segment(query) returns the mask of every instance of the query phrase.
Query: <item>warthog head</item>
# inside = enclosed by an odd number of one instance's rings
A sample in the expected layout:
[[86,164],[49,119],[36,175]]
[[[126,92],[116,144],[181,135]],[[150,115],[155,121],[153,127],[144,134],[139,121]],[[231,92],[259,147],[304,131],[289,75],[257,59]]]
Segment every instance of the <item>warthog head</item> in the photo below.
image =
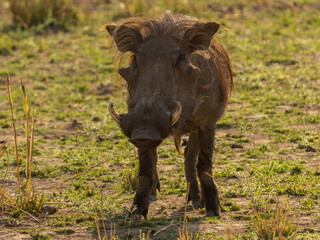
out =
[[170,28],[171,33],[166,32],[166,29],[159,29],[155,31],[158,35],[154,35],[147,33],[152,31],[152,21],[139,21],[139,19],[134,19],[118,26],[111,24],[106,26],[106,29],[113,38],[118,48],[122,52],[132,52],[132,62],[128,67],[119,69],[119,74],[127,81],[129,97],[128,102],[128,113],[124,114],[117,114],[110,102],[109,109],[111,115],[121,128],[123,132],[136,147],[141,148],[155,148],[169,135],[173,127],[185,118],[193,113],[187,111],[194,87],[200,73],[199,68],[193,65],[190,60],[190,56],[193,51],[207,48],[213,35],[219,29],[219,24],[214,22],[204,23],[198,22],[194,25],[194,20],[190,18],[190,23],[184,19],[183,24],[178,28]]

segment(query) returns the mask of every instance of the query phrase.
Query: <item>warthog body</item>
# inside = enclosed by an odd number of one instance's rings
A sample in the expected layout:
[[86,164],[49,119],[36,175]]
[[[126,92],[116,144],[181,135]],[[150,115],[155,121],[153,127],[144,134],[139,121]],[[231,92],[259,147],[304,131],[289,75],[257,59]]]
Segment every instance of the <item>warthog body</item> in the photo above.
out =
[[[121,52],[132,52],[133,60],[129,67],[119,69],[120,75],[126,80],[128,87],[128,113],[118,115],[113,109],[112,103],[110,103],[109,110],[111,115],[121,128],[123,132],[138,149],[139,161],[139,180],[131,212],[139,218],[143,215],[146,219],[148,213],[149,199],[155,199],[156,189],[161,190],[156,168],[157,158],[157,147],[170,133],[174,137],[176,146],[179,152],[180,139],[183,134],[189,134],[189,139],[185,151],[185,172],[188,185],[189,200],[191,200],[195,209],[205,207],[207,216],[220,216],[218,191],[212,177],[212,160],[216,122],[224,112],[233,83],[233,75],[228,56],[223,47],[212,37],[221,26],[215,22],[202,22],[194,18],[166,13],[158,19],[130,18],[119,25],[110,24],[105,26]],[[201,192],[199,189],[197,177],[200,181]]]

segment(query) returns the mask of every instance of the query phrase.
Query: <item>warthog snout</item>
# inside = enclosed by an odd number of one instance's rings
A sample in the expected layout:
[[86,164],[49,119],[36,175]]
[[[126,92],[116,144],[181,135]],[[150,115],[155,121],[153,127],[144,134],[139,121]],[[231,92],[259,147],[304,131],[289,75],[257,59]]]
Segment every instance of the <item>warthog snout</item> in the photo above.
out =
[[149,135],[151,134],[139,133],[141,134],[137,133],[139,134],[135,134],[128,140],[137,147],[140,148],[154,148],[160,145],[163,140],[163,139],[157,136]]
[[172,127],[177,123],[181,116],[182,108],[180,102],[176,102],[176,110],[172,113],[167,112],[163,111],[152,111],[146,114],[139,112],[132,112],[125,114],[118,114],[113,108],[113,104],[114,103],[110,102],[109,107],[109,112],[111,116],[121,128],[124,134],[128,137],[130,142],[139,148],[154,148],[160,145],[163,140],[168,136],[170,132]]

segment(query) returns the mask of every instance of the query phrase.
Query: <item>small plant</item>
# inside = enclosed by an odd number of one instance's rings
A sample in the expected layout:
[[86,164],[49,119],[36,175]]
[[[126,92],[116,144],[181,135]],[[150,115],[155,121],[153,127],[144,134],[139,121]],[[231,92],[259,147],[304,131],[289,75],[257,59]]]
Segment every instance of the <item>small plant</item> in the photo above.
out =
[[[184,218],[182,232],[180,228],[179,229],[179,235],[177,239],[178,240],[191,240],[193,239],[192,232],[189,234],[188,227],[188,222],[187,211],[188,203],[188,199],[187,197],[186,202],[184,216]],[[188,197],[189,193],[190,186],[188,186],[187,191],[187,195]]]
[[18,189],[18,193],[16,199],[14,199],[7,194],[6,194],[4,186],[1,190],[2,198],[0,199],[5,199],[6,201],[1,200],[2,208],[4,205],[16,210],[20,210],[25,213],[32,213],[36,211],[40,211],[44,203],[46,198],[44,194],[35,194],[31,182],[31,176],[33,156],[34,134],[34,106],[32,113],[32,124],[30,130],[29,121],[29,109],[28,100],[25,87],[21,79],[21,84],[24,96],[25,109],[25,123],[26,145],[26,154],[25,165],[26,163],[25,172],[25,180],[23,185],[21,186],[20,172],[21,158],[22,153],[19,153],[18,148],[17,134],[16,130],[14,113],[13,108],[13,100],[11,92],[10,82],[10,78],[7,73],[7,83],[9,98],[9,103],[11,111],[12,117],[12,121],[14,140],[14,144],[16,160],[16,166]]
[[275,210],[271,209],[270,204],[267,203],[265,211],[259,210],[253,206],[254,213],[251,217],[251,221],[252,223],[251,228],[255,233],[259,239],[271,240],[276,239],[284,239],[293,238],[296,234],[296,227],[291,221],[286,209],[283,209],[277,201],[276,208]]
[[[95,225],[97,232],[98,236],[98,240],[109,240],[107,239],[114,240],[118,240],[119,238],[115,233],[115,224],[113,228],[112,224],[111,222],[110,234],[108,238],[108,236],[104,222],[102,213],[100,210],[100,217],[96,211],[95,218]],[[100,227],[99,221],[101,217],[101,220],[104,233],[104,236],[102,237],[101,238]]]
[[181,230],[179,227],[179,235],[177,239],[178,240],[192,240],[193,238],[192,233],[189,234],[188,229],[187,221],[186,218],[185,218],[182,231]]
[[2,55],[4,56],[9,55],[13,51],[17,49],[17,46],[14,40],[13,42],[13,39],[10,39],[9,35],[3,34],[2,35],[0,38],[0,56]]
[[230,211],[236,211],[240,210],[240,206],[234,203],[233,204],[230,208]]
[[229,179],[238,178],[238,177],[236,173],[236,169],[232,167],[227,167],[225,168],[221,171],[220,172],[216,172],[214,173],[214,177],[217,179],[221,178],[225,178]]
[[[8,170],[8,158],[7,161],[7,169],[4,177],[2,186],[1,187],[1,198],[0,205],[1,203],[2,217],[4,214],[4,204],[5,194],[4,194],[6,190],[5,188],[5,184],[7,176]],[[0,149],[0,160],[7,148],[6,144],[5,143],[4,141],[2,144],[1,142]]]
[[303,169],[303,167],[296,163],[295,163],[293,167],[292,165],[291,171],[291,175],[297,175],[301,173],[302,173]]
[[138,185],[138,179],[139,163],[137,159],[135,159],[135,165],[134,169],[130,170],[125,170],[122,176],[122,186],[125,190],[130,191],[132,191],[136,189]]
[[4,142],[0,144],[0,159],[2,157],[7,148],[6,144],[4,143],[6,142]]
[[138,178],[137,173],[136,175],[134,171],[128,171],[123,175],[122,180],[122,185],[124,189],[128,191],[132,191],[136,189],[138,185]]
[[12,12],[13,22],[21,26],[25,29],[42,24],[46,26],[66,28],[68,24],[76,24],[79,19],[79,14],[76,10],[75,6],[72,0],[9,0],[11,14]]
[[227,211],[223,208],[225,207],[228,207],[229,209],[229,211],[236,211],[240,210],[240,206],[234,202],[232,201],[227,201],[225,202],[224,202],[222,207],[222,211]]
[[311,211],[313,210],[313,208],[319,205],[318,201],[311,199],[309,199],[304,201],[303,200],[301,208],[302,210]]
[[50,235],[38,233],[33,233],[35,234],[31,234],[31,239],[34,240],[47,240],[52,239]]
[[307,194],[307,190],[304,185],[300,185],[290,184],[286,186],[279,186],[277,190],[276,191],[278,195],[282,195],[286,194],[296,196],[305,196]]

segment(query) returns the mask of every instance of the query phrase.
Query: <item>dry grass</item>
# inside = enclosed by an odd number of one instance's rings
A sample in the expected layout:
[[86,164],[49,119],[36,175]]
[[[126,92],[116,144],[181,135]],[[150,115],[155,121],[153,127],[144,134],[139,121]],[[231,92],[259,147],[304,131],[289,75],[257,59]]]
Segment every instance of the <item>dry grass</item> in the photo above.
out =
[[[1,187],[1,193],[6,191],[6,188],[5,183],[7,178],[8,172],[8,157],[7,159],[7,163],[6,161],[7,166],[4,178],[3,183]],[[0,160],[7,148],[6,144],[4,143],[3,142],[0,146]],[[4,194],[1,194],[1,199],[0,204],[1,202],[2,217],[4,214]]]
[[179,235],[177,239],[178,240],[191,240],[193,239],[192,232],[189,234],[188,227],[187,219],[186,217],[186,213],[184,219],[183,227],[182,232],[180,228],[179,229]]
[[42,24],[46,26],[52,26],[61,27],[65,28],[68,24],[76,24],[79,19],[79,14],[76,10],[75,6],[72,0],[9,0],[10,8],[12,15],[14,23],[20,25],[25,29]]
[[7,148],[6,144],[4,143],[3,142],[0,146],[0,157],[2,157],[4,153]]
[[292,222],[290,217],[288,214],[286,209],[280,206],[277,200],[277,202],[275,210],[272,209],[269,203],[267,203],[265,211],[257,210],[254,206],[253,208],[255,213],[252,218],[252,228],[254,232],[255,232],[259,239],[271,240],[276,239],[294,239],[296,232],[296,226]]
[[[96,211],[95,221],[95,224],[98,236],[98,240],[116,240],[121,239],[116,234],[115,223],[114,226],[111,222],[109,237],[108,236],[104,222],[103,215],[101,211],[100,210],[100,217]],[[140,232],[139,240],[151,240],[150,235],[150,231],[148,231],[147,234],[141,234]],[[101,218],[104,236],[102,238],[100,230],[100,226],[99,222]],[[132,239],[136,239],[135,237]]]
[[193,239],[192,232],[189,234],[188,228],[187,215],[188,198],[189,195],[190,185],[189,183],[188,186],[187,190],[186,199],[185,207],[184,218],[182,232],[180,228],[179,229],[179,235],[177,239],[178,240],[191,240]]
[[[107,240],[108,238],[107,231],[106,233],[106,228],[104,222],[103,216],[101,210],[100,213],[101,221],[102,223],[104,232],[104,236],[105,237],[101,238],[99,222],[99,217],[96,211],[95,221],[95,225],[97,230],[98,238],[100,240]],[[113,235],[112,229],[112,225],[111,227],[110,240],[112,240],[116,239]]]
[[22,212],[27,212],[32,213],[36,211],[40,211],[42,207],[45,202],[45,195],[43,194],[39,195],[34,193],[31,181],[32,162],[33,156],[34,134],[34,105],[32,108],[32,114],[31,127],[30,129],[29,112],[29,108],[28,99],[25,87],[22,80],[21,81],[22,90],[24,95],[25,113],[25,125],[26,147],[27,145],[25,162],[26,160],[25,174],[26,178],[24,183],[21,187],[20,169],[22,153],[19,153],[18,148],[18,143],[14,112],[13,101],[10,84],[10,78],[7,73],[7,84],[9,99],[9,103],[11,111],[11,115],[13,130],[14,140],[14,144],[16,160],[16,167],[17,177],[18,191],[16,199],[9,196],[5,191],[5,185],[2,186],[1,191],[2,194],[1,199],[2,209],[6,205],[7,207],[20,210]]

